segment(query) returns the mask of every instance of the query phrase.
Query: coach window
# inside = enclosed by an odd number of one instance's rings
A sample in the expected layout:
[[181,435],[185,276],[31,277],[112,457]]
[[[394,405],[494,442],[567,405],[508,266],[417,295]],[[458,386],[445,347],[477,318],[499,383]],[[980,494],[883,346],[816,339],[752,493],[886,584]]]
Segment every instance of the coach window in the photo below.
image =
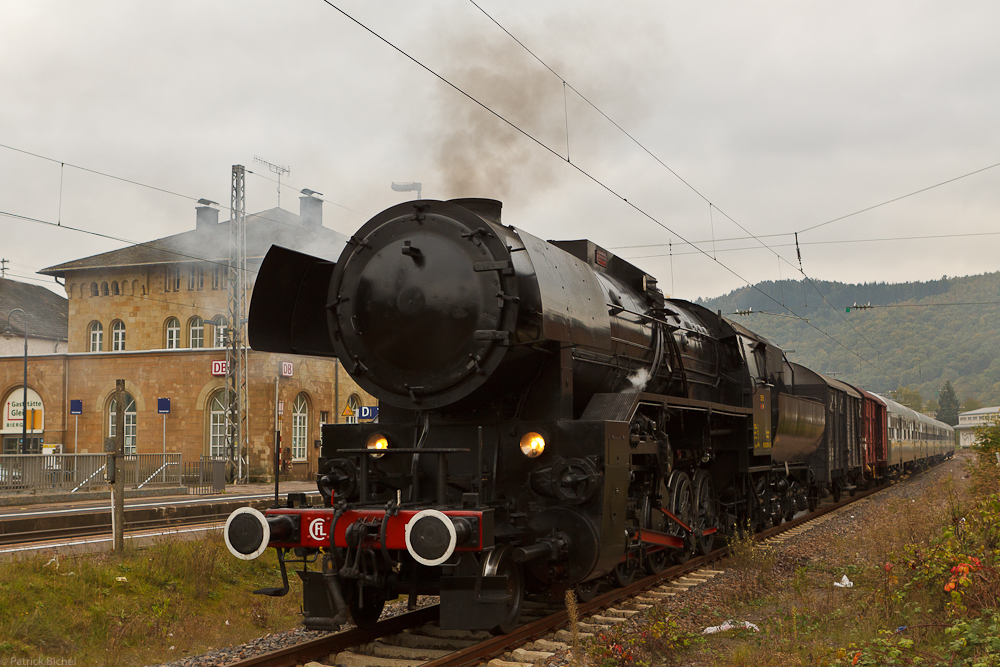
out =
[[166,349],[176,349],[180,348],[180,327],[178,319],[172,317],[167,320],[165,329],[166,337]]
[[226,408],[223,402],[224,396],[224,392],[220,391],[214,394],[210,403],[209,428],[209,452],[212,457],[226,457],[227,439]]
[[189,348],[204,348],[204,323],[201,317],[195,317],[190,320],[189,327]]
[[120,320],[116,320],[112,326],[112,351],[125,351],[125,324]]
[[307,451],[308,425],[308,404],[304,393],[300,393],[296,398],[293,407],[292,432],[292,456],[293,460],[305,460]]
[[[124,418],[124,428],[125,454],[136,454],[136,447],[137,417],[135,401],[133,396],[129,393],[125,393],[124,398],[125,411]],[[109,437],[115,437],[117,433],[116,425],[117,409],[117,402],[113,397],[109,404],[108,415],[109,430],[108,433]]]
[[89,330],[90,340],[90,352],[100,352],[103,348],[103,325],[99,322],[95,321],[90,324]]
[[357,424],[358,422],[359,411],[361,406],[361,398],[356,394],[352,394],[348,400],[349,413],[346,418],[346,423],[351,424]]

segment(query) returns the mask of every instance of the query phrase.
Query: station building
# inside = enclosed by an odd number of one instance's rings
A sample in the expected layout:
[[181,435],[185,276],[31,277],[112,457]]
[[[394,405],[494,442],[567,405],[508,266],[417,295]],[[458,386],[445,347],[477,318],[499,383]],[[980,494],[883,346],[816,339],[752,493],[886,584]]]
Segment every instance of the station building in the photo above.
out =
[[[104,438],[115,434],[115,389],[117,378],[126,380],[124,433],[127,453],[181,453],[184,461],[226,454],[224,325],[228,311],[229,221],[218,222],[219,210],[209,206],[198,206],[195,230],[49,267],[39,272],[65,282],[64,349],[29,347],[28,370],[29,403],[37,404],[26,447],[19,447],[22,423],[14,413],[23,393],[23,351],[7,340],[0,362],[0,400],[5,409],[4,449],[33,454],[52,446],[65,453],[102,453]],[[356,420],[359,408],[377,403],[357,386],[336,359],[248,352],[249,464],[251,477],[264,480],[272,475],[275,432],[280,433],[282,451],[294,477],[309,478],[316,472],[322,424]],[[273,244],[336,261],[347,237],[322,225],[322,200],[303,195],[298,215],[277,207],[246,217],[249,295],[264,255]],[[41,320],[39,299],[2,300],[4,318],[11,307],[27,311],[29,322]],[[169,414],[161,414],[158,409],[161,399],[169,399]]]
[[959,439],[959,444],[961,448],[971,447],[976,441],[976,437],[974,429],[978,426],[986,425],[996,420],[1000,420],[1000,407],[988,407],[980,409],[959,413],[959,424],[954,427]]

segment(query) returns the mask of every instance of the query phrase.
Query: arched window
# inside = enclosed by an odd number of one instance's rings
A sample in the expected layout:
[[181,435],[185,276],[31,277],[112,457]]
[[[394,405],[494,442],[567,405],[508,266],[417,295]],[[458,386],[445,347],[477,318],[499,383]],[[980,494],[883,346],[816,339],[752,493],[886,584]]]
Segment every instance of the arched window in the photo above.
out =
[[[125,449],[125,454],[136,454],[136,446],[137,418],[136,407],[134,397],[126,392],[124,400],[125,410],[124,419],[125,431],[124,429]],[[109,405],[108,419],[109,427],[109,437],[116,437],[116,429],[117,402],[113,397]]]
[[101,283],[101,295],[104,296],[109,296],[110,292],[109,286],[107,282],[106,281]]
[[98,297],[100,294],[98,283],[92,281],[91,286],[91,297]]
[[361,405],[360,397],[356,394],[349,396],[348,405],[350,409],[350,414],[346,419],[346,423],[353,424],[357,424],[359,421],[359,413]]
[[221,315],[217,315],[213,320],[213,347],[218,348],[223,348],[227,345],[225,343],[226,333],[226,328],[227,320]]
[[210,402],[209,443],[209,451],[211,456],[216,457],[223,457],[227,456],[227,444],[226,407],[223,403],[224,397],[224,392],[216,392]]
[[201,317],[195,317],[190,320],[189,327],[189,348],[204,348],[204,323]]
[[306,460],[307,452],[308,428],[308,404],[304,393],[300,393],[296,398],[293,407],[292,432],[292,456],[293,460]]
[[180,327],[178,319],[173,317],[168,319],[165,326],[166,340],[166,349],[176,349],[180,348]]
[[112,351],[125,351],[125,324],[120,320],[116,320],[112,326]]
[[116,296],[120,295],[119,283],[117,281],[113,281],[111,284],[111,294]]
[[99,352],[103,350],[103,325],[99,322],[95,321],[90,324],[89,330],[90,340],[90,352]]
[[69,299],[73,298],[74,289],[74,285],[70,284],[67,284],[66,287],[67,294]]
[[137,296],[139,295],[139,284],[137,280],[133,280],[131,286],[131,294]]

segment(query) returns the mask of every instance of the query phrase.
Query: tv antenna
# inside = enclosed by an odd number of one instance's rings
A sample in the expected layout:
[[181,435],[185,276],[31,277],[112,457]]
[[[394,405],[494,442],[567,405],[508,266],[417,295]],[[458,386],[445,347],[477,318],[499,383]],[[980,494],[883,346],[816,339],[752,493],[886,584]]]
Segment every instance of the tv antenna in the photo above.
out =
[[277,189],[278,197],[278,206],[280,209],[281,177],[284,175],[290,173],[290,167],[287,167],[271,163],[258,156],[254,156],[254,161],[267,166],[271,172],[276,174],[278,178],[278,185]]

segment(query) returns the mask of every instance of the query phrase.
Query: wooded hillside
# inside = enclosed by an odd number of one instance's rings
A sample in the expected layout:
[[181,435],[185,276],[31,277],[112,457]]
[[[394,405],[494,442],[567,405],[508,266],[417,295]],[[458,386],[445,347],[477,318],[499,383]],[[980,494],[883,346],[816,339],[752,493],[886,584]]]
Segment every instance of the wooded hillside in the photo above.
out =
[[[712,310],[718,310],[785,349],[796,351],[788,355],[791,360],[869,390],[884,394],[904,387],[920,393],[924,404],[934,399],[946,380],[950,380],[964,406],[975,407],[1000,405],[1000,272],[981,275],[910,283],[843,284],[838,282],[814,281],[815,288],[807,281],[770,281],[733,291],[727,295],[707,300],[698,299],[698,303]],[[732,313],[753,308],[754,315],[736,315]],[[872,309],[857,309],[852,306],[871,302]]]

